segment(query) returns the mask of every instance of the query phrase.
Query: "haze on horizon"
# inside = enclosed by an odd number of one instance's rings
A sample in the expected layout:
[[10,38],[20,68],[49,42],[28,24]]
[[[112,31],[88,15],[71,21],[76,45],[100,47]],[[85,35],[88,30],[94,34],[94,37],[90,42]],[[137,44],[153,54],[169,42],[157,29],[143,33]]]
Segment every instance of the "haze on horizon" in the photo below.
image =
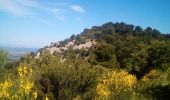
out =
[[149,26],[150,27],[158,29],[161,33],[170,33],[170,1],[168,0],[137,0],[139,1],[133,0],[100,0],[100,2],[97,0],[67,0],[8,0],[0,0],[0,46],[26,47],[37,48],[42,47],[56,41],[62,40],[69,37],[73,34],[78,34],[83,31],[84,28],[89,28],[93,26],[100,25],[109,21],[116,22],[124,22],[130,24],[139,25],[145,28]]

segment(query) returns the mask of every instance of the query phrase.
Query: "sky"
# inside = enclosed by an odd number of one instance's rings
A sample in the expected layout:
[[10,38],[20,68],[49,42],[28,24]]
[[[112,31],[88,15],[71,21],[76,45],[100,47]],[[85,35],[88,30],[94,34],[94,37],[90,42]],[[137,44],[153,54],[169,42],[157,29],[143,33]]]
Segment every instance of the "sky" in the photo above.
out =
[[170,33],[170,0],[0,0],[0,46],[26,47],[29,48],[40,48],[50,44],[52,42],[56,42],[65,39],[69,37],[73,34],[78,34],[82,32],[86,28],[90,28],[93,26],[98,26],[110,21],[114,23],[117,22],[124,22],[128,24],[140,25],[144,28],[149,27],[155,28],[159,30],[163,33]]

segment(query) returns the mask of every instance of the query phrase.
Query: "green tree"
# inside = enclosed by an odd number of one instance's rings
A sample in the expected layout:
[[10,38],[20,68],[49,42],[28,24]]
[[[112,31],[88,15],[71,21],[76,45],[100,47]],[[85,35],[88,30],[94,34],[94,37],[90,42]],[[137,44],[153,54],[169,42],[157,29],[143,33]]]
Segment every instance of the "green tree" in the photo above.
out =
[[99,64],[106,67],[111,68],[116,67],[116,63],[115,48],[110,44],[109,44],[102,42],[104,43],[98,43],[94,48],[92,51],[91,56],[90,54],[90,58],[92,61],[90,62],[97,64]]
[[0,49],[0,69],[3,70],[8,62],[9,61],[8,56],[8,52],[2,49]]

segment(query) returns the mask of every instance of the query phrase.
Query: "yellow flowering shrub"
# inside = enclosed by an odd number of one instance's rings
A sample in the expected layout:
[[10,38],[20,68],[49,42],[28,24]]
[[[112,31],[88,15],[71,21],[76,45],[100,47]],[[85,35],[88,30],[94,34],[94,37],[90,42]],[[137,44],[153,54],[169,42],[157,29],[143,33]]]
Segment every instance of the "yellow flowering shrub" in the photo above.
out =
[[[20,100],[25,99],[23,100],[27,99],[31,99],[33,100],[37,98],[37,93],[38,92],[34,91],[35,92],[31,91],[34,86],[34,80],[33,82],[31,78],[32,74],[32,69],[25,66],[19,66],[17,72],[18,70],[18,79],[17,79],[12,82],[10,79],[6,80],[2,83],[0,83],[0,99],[18,100],[18,99]],[[33,95],[32,97],[30,96]]]
[[10,97],[10,93],[8,92],[10,88],[11,88],[13,84],[12,84],[11,80],[5,80],[5,82],[1,83],[0,86],[0,98],[9,98]]
[[103,97],[114,96],[118,95],[123,92],[127,92],[133,90],[136,86],[137,82],[137,78],[133,75],[132,75],[127,72],[123,70],[117,71],[119,70],[114,70],[108,73],[103,75],[96,87],[97,96],[95,97],[98,98]]
[[19,90],[20,94],[24,95],[28,95],[32,88],[33,88],[34,84],[33,80],[32,82],[30,78],[30,77],[32,73],[32,69],[30,68],[25,67],[27,66],[19,66],[18,71],[19,77],[19,81],[20,89]]

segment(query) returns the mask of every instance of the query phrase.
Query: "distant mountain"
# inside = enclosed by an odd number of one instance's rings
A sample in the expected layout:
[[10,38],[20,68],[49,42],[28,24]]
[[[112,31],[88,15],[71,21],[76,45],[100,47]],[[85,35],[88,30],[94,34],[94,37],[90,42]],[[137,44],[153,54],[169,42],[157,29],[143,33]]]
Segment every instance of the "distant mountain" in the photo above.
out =
[[20,57],[21,57],[28,53],[33,52],[35,52],[39,49],[35,48],[28,48],[14,47],[0,47],[0,48],[5,50],[8,51],[9,55],[10,61],[16,61],[20,59]]

